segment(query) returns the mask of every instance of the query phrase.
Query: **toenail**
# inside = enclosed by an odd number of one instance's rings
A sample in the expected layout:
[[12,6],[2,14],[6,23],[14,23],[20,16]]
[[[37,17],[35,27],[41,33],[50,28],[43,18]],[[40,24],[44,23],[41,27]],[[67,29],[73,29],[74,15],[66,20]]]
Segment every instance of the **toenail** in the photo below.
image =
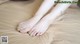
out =
[[29,30],[27,33],[29,34]]
[[35,35],[36,37],[38,33],[36,33]]

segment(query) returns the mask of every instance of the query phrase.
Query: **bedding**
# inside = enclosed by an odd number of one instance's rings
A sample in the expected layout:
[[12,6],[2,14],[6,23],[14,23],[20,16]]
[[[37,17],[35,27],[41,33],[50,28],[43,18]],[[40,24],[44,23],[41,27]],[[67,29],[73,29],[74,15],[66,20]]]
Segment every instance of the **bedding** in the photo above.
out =
[[54,31],[55,35],[54,40],[51,44],[80,44],[80,8],[74,8],[76,9],[72,8],[69,8],[66,12],[64,17],[62,21],[60,21],[56,22],[55,26],[54,29],[55,27]]

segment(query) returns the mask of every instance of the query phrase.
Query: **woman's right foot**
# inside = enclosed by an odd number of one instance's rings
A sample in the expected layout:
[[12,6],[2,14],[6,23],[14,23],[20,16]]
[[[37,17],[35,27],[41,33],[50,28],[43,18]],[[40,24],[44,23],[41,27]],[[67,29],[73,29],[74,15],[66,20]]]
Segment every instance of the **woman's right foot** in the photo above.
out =
[[20,23],[18,27],[18,31],[22,33],[28,33],[28,31],[29,31],[36,25],[39,20],[40,19],[35,18],[31,18],[31,19]]

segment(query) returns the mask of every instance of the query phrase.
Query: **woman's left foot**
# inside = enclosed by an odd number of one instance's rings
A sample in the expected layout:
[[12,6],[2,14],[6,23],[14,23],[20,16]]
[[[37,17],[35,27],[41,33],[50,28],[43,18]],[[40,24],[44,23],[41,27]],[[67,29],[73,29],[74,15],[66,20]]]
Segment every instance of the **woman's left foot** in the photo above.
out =
[[48,19],[42,19],[42,20],[29,31],[29,35],[34,36],[39,36],[43,34],[45,34],[43,33],[47,30],[51,23],[50,22]]

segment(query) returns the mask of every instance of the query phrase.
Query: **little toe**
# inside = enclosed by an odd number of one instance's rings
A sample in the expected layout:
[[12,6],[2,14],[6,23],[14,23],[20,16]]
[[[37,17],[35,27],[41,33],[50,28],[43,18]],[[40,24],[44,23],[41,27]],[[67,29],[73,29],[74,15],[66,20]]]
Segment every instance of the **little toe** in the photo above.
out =
[[18,27],[17,28],[18,31],[25,29],[26,28]]
[[26,33],[25,30],[21,30],[18,32],[25,33]]
[[44,34],[45,33],[40,33],[40,36]]
[[26,33],[30,30],[23,28],[25,29],[21,29],[20,32],[22,33]]

